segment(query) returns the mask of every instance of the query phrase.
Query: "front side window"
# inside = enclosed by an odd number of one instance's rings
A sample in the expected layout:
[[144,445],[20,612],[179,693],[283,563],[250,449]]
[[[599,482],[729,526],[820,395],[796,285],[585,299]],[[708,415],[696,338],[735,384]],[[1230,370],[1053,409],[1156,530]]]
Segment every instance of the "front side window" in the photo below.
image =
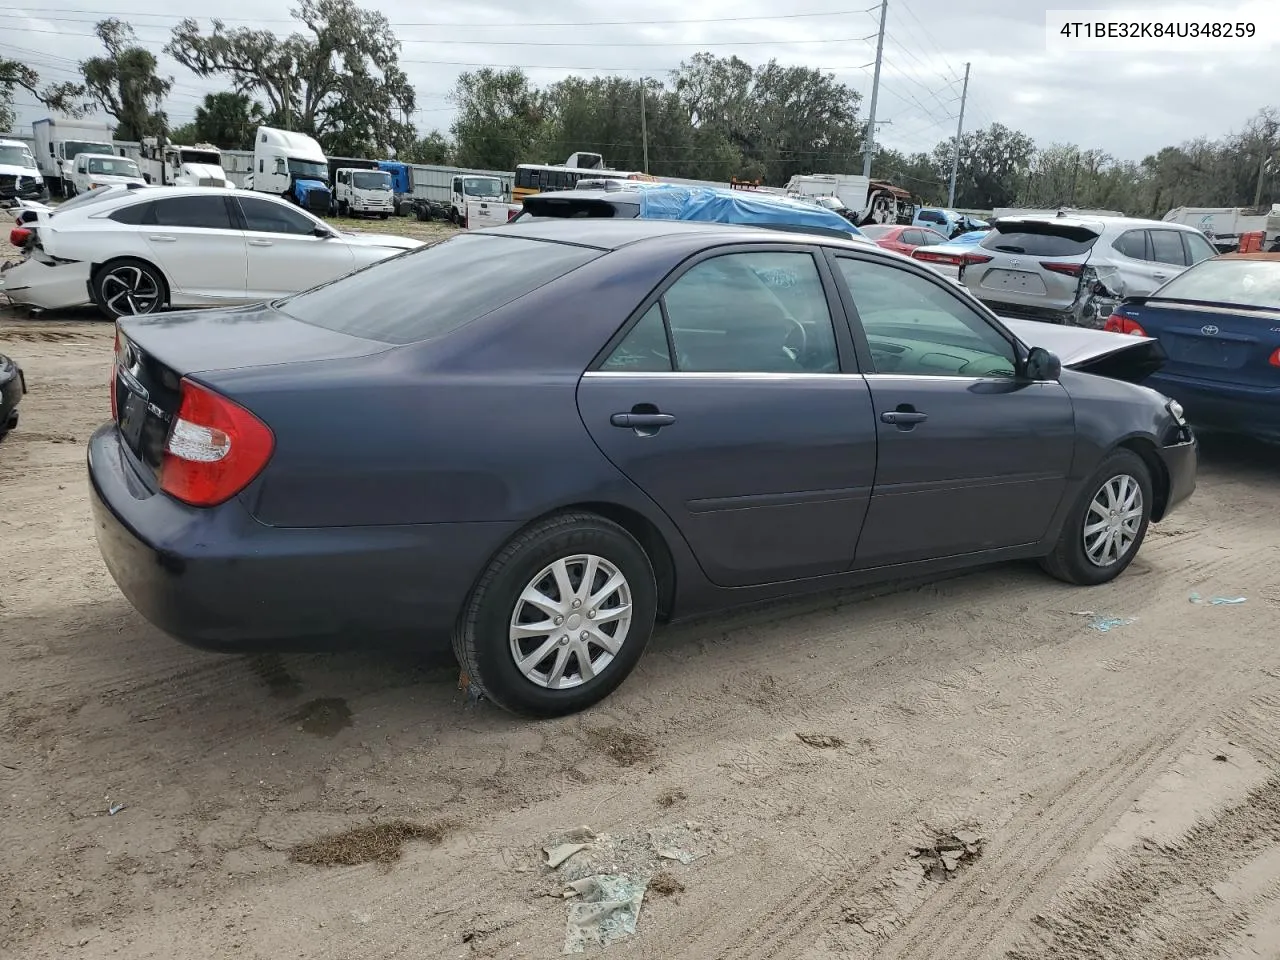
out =
[[821,278],[812,254],[800,252],[749,252],[717,256],[694,265],[671,286],[663,296],[674,352],[674,368],[681,372],[756,372],[833,373],[840,371],[833,324]]
[[301,235],[313,235],[318,224],[300,211],[283,203],[254,197],[236,197],[246,222],[246,229],[255,232]]
[[1012,344],[980,315],[943,287],[911,272],[889,265],[840,257],[836,260],[870,347],[876,373],[916,376],[950,376],[970,378],[1013,378],[1016,374],[1016,356]]
[[1152,257],[1156,262],[1181,266],[1186,265],[1185,253],[1182,242],[1180,232],[1166,229],[1155,229],[1148,231],[1152,250]]
[[1218,255],[1217,249],[1201,234],[1197,232],[1185,231],[1181,233],[1186,249],[1187,263],[1193,265]]
[[207,196],[187,196],[156,199],[151,205],[150,217],[144,222],[158,226],[229,230],[233,228],[224,198],[220,195]]

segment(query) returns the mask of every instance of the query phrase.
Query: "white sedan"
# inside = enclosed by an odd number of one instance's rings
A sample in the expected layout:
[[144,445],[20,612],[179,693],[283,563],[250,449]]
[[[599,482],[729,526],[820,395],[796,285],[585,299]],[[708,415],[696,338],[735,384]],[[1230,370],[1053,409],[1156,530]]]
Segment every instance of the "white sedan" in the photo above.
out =
[[333,280],[382,259],[422,245],[421,241],[388,235],[342,233],[281,198],[231,189],[204,187],[143,187],[132,189],[108,186],[79,196],[22,224],[15,233],[25,252],[25,259],[0,269],[0,292],[14,302],[48,310],[95,304],[108,318],[153,312],[166,307],[192,307],[251,303],[278,298]]

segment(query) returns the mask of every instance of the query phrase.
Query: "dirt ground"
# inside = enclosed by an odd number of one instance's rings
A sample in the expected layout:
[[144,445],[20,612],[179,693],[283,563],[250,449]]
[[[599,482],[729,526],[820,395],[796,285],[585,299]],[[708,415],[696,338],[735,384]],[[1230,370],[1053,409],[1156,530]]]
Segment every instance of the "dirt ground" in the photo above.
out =
[[[606,704],[574,718],[534,724],[467,701],[447,653],[237,658],[193,652],[148,627],[119,595],[97,555],[86,497],[84,442],[108,413],[109,326],[86,317],[37,321],[0,314],[0,348],[25,365],[30,385],[18,430],[0,445],[0,956],[31,958],[535,958],[561,955],[567,926],[563,882],[601,871],[651,877],[633,937],[583,955],[710,960],[1174,958],[1280,958],[1280,455],[1245,443],[1209,441],[1195,499],[1153,532],[1134,567],[1112,586],[1071,590],[1020,564],[888,593],[834,595],[661,631],[633,676]],[[568,840],[589,844],[553,872],[541,850]]]

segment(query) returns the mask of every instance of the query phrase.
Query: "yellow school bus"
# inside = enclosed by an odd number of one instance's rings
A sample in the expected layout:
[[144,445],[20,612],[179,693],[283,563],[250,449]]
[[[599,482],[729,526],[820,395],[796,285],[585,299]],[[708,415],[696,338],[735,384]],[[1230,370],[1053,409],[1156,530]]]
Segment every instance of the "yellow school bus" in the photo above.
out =
[[574,189],[580,179],[611,179],[656,182],[657,178],[641,172],[612,170],[603,167],[603,159],[599,154],[575,153],[563,164],[519,164],[516,169],[512,193],[512,203],[518,203],[525,197],[544,192]]

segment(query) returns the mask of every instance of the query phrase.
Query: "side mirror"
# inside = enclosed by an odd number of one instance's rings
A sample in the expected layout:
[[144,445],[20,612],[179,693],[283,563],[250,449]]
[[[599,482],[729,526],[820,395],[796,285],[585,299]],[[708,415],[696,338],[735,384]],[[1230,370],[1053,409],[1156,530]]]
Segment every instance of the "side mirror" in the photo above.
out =
[[313,235],[322,239],[329,239],[335,236],[333,231],[323,226],[317,226],[313,228]]
[[150,173],[144,173],[144,179],[149,185],[152,181],[152,177]]
[[1061,372],[1061,361],[1056,355],[1041,347],[1032,347],[1029,352],[1024,365],[1025,374],[1028,379],[1040,382],[1059,381]]

